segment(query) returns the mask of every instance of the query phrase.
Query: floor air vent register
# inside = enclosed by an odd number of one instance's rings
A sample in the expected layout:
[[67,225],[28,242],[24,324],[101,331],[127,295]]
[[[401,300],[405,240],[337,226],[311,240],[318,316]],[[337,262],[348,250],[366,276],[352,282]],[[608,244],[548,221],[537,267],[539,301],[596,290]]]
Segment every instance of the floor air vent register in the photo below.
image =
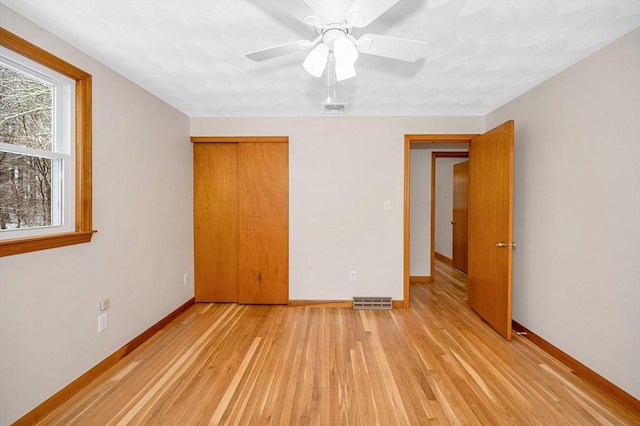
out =
[[353,310],[388,310],[392,309],[392,297],[353,297]]

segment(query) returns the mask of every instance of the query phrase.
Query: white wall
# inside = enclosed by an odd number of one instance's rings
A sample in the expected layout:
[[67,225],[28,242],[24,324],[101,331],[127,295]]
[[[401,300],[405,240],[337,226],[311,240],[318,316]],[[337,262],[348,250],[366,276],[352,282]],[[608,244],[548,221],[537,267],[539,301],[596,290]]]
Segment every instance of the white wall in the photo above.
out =
[[519,245],[514,252],[513,305],[514,319],[639,399],[640,397],[640,212],[640,31],[636,30],[487,116],[487,130],[509,119],[515,119],[514,239]]
[[431,227],[430,223],[431,211],[431,160],[432,150],[421,147],[410,149],[410,265],[410,276],[430,276],[430,249]]
[[436,252],[449,258],[452,259],[452,252],[453,226],[451,222],[453,219],[453,165],[468,160],[465,158],[436,158],[436,179],[435,212],[434,230],[435,238],[434,244]]
[[[183,273],[193,271],[192,216],[192,160],[188,118],[145,91],[6,8],[0,4],[0,25],[93,74],[93,223],[98,232],[91,243],[0,258],[0,424],[5,425],[16,420],[192,297],[194,289],[183,285]],[[101,334],[97,333],[98,300],[105,297],[110,297],[109,329]]]
[[[408,133],[475,133],[483,131],[484,117],[384,117],[317,117],[313,118],[192,118],[191,123],[191,135],[289,135],[290,213],[289,297],[293,300],[348,300],[355,296],[390,296],[398,300],[403,299],[403,214],[404,192],[404,135]],[[357,282],[349,282],[349,270],[357,270]],[[391,200],[392,211],[383,211],[383,200]]]

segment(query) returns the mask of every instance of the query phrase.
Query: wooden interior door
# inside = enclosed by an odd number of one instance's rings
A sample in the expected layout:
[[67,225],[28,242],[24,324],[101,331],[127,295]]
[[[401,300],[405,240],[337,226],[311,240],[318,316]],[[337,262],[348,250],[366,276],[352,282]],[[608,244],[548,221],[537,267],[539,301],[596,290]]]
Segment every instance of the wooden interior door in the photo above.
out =
[[208,143],[194,145],[194,285],[196,302],[238,302],[238,143]]
[[469,161],[465,161],[460,163],[454,164],[453,169],[453,238],[452,261],[453,267],[465,273],[468,272],[468,177],[468,169]]
[[470,144],[469,187],[469,251],[468,274],[468,299],[471,307],[507,340],[511,340],[512,302],[512,262],[513,170],[513,147],[514,121],[509,121],[492,130],[473,139]]
[[288,300],[288,145],[284,143],[241,143],[239,147],[238,166],[239,176],[239,287],[238,302],[250,304],[286,304]]

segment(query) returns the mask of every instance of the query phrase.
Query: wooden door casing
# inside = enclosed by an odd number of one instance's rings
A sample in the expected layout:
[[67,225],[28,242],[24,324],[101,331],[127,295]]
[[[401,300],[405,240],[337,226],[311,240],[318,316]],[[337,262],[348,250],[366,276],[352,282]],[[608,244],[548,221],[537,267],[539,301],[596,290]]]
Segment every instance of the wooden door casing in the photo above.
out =
[[[411,151],[413,146],[438,146],[433,144],[439,144],[443,143],[460,145],[461,144],[468,144],[478,134],[405,134],[404,139],[404,221],[403,229],[404,231],[403,240],[403,307],[407,308],[410,307],[410,243],[410,217],[411,203],[410,199],[411,187]],[[432,236],[431,247],[434,248],[433,239],[433,231]],[[433,266],[433,257],[430,262]],[[433,278],[433,269],[430,274]],[[432,188],[433,186],[433,177],[432,179]]]
[[468,169],[469,161],[465,161],[453,165],[453,224],[452,235],[453,245],[452,255],[453,267],[465,273],[468,272],[468,177]]
[[[512,242],[513,200],[513,147],[514,121],[509,121],[473,139],[470,145],[468,206],[469,210],[469,232],[468,299],[471,307],[507,340],[511,339],[512,305],[512,252],[509,246]],[[507,247],[499,247],[503,242]]]

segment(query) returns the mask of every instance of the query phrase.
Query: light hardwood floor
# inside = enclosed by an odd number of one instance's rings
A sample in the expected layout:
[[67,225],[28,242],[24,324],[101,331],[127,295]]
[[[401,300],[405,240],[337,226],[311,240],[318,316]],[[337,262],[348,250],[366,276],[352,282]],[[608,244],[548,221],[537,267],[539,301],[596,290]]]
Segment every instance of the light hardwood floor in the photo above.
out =
[[579,380],[565,367],[518,335],[508,343],[481,321],[466,303],[465,276],[438,262],[435,283],[411,286],[411,308],[388,311],[355,311],[350,309],[218,304],[197,304],[76,396],[43,420],[42,424],[107,425],[115,424],[174,425],[218,424],[241,425],[418,425],[433,424],[540,425],[640,424],[639,418],[593,387]]

